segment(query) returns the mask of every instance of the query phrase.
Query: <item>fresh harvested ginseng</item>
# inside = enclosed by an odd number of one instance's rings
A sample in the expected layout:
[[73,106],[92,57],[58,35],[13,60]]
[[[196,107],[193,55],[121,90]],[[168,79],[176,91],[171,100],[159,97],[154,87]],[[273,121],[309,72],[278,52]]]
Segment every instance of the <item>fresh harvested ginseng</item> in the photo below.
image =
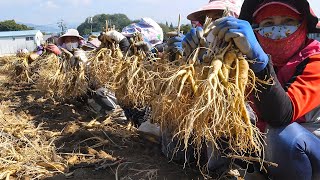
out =
[[72,57],[66,58],[68,57],[59,57],[52,54],[41,60],[41,65],[38,71],[39,78],[37,81],[37,87],[41,90],[48,93],[54,97],[56,97],[59,99],[63,99],[76,98],[86,94],[89,87],[89,83],[88,82],[86,73],[87,63],[80,60],[80,59]]
[[[255,90],[255,76],[249,65],[247,60],[232,42],[227,43],[219,40],[215,37],[215,41],[209,45],[201,63],[198,62],[198,56],[200,51],[203,47],[196,49],[192,56],[184,59],[176,60],[181,62],[177,65],[171,64],[170,71],[162,72],[157,72],[163,76],[156,80],[160,86],[160,91],[156,90],[152,103],[152,118],[155,123],[161,124],[162,130],[170,131],[175,139],[179,141],[178,146],[183,146],[182,149],[187,150],[190,145],[195,148],[195,157],[199,157],[204,148],[204,145],[212,147],[224,155],[228,156],[235,155],[239,157],[247,155],[254,155],[262,159],[263,148],[262,135],[256,126],[250,120],[246,106],[249,102],[248,97],[251,91]],[[209,31],[205,29],[213,26],[208,18],[203,31]]]

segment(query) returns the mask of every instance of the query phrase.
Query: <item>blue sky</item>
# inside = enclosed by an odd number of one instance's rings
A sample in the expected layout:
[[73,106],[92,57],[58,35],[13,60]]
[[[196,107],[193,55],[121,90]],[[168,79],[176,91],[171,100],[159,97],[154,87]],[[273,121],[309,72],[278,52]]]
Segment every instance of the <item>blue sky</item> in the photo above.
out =
[[98,14],[105,13],[105,14],[122,13],[126,14],[131,19],[139,19],[142,17],[150,17],[160,22],[164,22],[166,21],[175,23],[177,22],[179,13],[181,13],[185,23],[187,22],[186,17],[191,11],[198,9],[201,5],[206,4],[208,0],[0,0],[0,11],[1,13],[0,20],[9,19],[14,19],[19,22],[23,22],[37,24],[55,24],[58,20],[63,19],[67,22],[79,23],[84,21],[87,17]]
[[[186,16],[190,13],[208,2],[208,0],[0,0],[0,9],[1,15],[0,20],[10,19],[14,19],[19,22],[48,25],[49,24],[56,24],[58,20],[63,19],[68,23],[80,23],[84,21],[86,17],[103,13],[107,14],[120,13],[124,13],[131,19],[138,19],[142,17],[150,17],[159,22],[163,22],[167,21],[176,24],[179,12],[182,15],[183,23],[188,23]],[[320,0],[309,0],[314,10],[319,17],[320,15]]]

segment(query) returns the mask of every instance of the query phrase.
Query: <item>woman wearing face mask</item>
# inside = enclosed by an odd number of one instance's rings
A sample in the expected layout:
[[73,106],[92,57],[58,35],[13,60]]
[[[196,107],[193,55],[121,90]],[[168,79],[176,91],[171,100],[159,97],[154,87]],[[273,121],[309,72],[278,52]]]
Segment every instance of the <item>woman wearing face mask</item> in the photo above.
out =
[[78,34],[80,33],[75,29],[68,29],[66,33],[59,38],[58,41],[59,46],[64,53],[66,53],[70,60],[73,65],[76,65],[76,62],[80,62],[78,61],[79,59],[81,63],[82,62],[86,62],[89,60],[88,59],[84,50],[80,49],[84,44],[84,38]]
[[[174,60],[176,56],[175,54],[177,53],[181,55],[183,54],[189,56],[192,52],[192,50],[199,46],[200,41],[197,39],[203,39],[203,32],[202,25],[204,24],[206,17],[213,18],[211,19],[215,20],[222,17],[225,10],[229,10],[228,14],[229,16],[238,17],[240,13],[240,9],[242,0],[209,0],[209,3],[203,6],[198,10],[188,15],[187,17],[195,27],[190,30],[185,36],[181,34],[178,36],[169,39],[167,45],[168,46],[167,51],[173,55],[171,58]],[[202,41],[201,47],[206,47],[208,42],[213,42],[213,38],[210,34],[205,41]],[[201,59],[202,54],[198,57]]]
[[84,38],[78,34],[80,33],[75,29],[68,29],[66,33],[59,38],[58,41],[59,46],[73,53],[74,50],[80,48],[82,44],[83,46]]
[[229,17],[220,19],[215,22],[216,27],[213,31],[213,34],[228,41],[233,40],[237,47],[250,59],[255,59],[256,63],[249,65],[259,79],[273,79],[275,85],[264,85],[264,87],[259,87],[258,97],[254,99],[255,110],[259,118],[257,125],[262,131],[267,132],[266,147],[266,159],[273,162],[277,163],[279,167],[268,167],[268,175],[273,179],[320,179],[320,135],[319,133],[320,127],[320,44],[317,40],[308,39],[307,33],[319,33],[318,19],[313,13],[307,0],[245,0],[241,10],[240,19]]

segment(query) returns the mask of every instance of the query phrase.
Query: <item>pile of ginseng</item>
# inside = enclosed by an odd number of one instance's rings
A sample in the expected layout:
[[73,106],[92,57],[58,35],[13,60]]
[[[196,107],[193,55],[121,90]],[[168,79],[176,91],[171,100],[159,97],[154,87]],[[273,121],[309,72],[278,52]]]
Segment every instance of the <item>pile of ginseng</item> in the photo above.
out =
[[25,113],[18,113],[11,110],[7,102],[1,102],[0,107],[0,179],[42,179],[53,175],[56,173],[66,171],[66,166],[63,162],[62,158],[57,155],[55,146],[53,144],[53,140],[50,134],[49,136],[40,126],[35,126]]
[[4,63],[1,68],[1,71],[5,73],[11,81],[12,80],[18,82],[32,82],[32,67],[30,67],[30,61],[27,54],[22,54],[15,56],[11,56],[5,57],[6,59]]
[[147,54],[141,49],[134,45],[141,43],[141,35],[137,35],[137,37],[133,37],[132,42],[131,51],[126,54],[122,53],[118,45],[112,44],[106,46],[110,48],[101,48],[96,55],[89,60],[90,64],[88,68],[88,76],[91,84],[93,84],[97,87],[105,87],[114,92],[121,106],[126,107],[139,108],[143,108],[149,105],[157,91],[159,81],[160,73],[167,71],[165,70],[171,66],[162,66],[162,64],[167,62],[158,58],[156,58],[151,54]]
[[42,58],[37,61],[38,65],[37,74],[37,79],[36,84],[38,88],[44,92],[46,92],[52,96],[59,99],[63,99],[76,98],[86,94],[89,87],[89,83],[87,77],[85,73],[86,66],[86,62],[82,62],[80,59],[74,58],[72,54],[67,52],[61,57],[57,56],[52,53]]
[[[182,147],[186,150],[190,145],[194,148],[195,156],[200,156],[201,152],[205,146],[213,147],[215,153],[219,152],[226,156],[248,159],[248,156],[256,156],[262,160],[263,143],[262,136],[254,122],[251,122],[247,109],[249,94],[255,90],[255,75],[249,67],[248,61],[244,55],[240,52],[232,42],[224,42],[217,39],[206,48],[198,47],[190,57],[183,57],[173,62],[166,60],[169,58],[151,60],[142,55],[137,55],[130,57],[124,57],[117,69],[113,79],[118,100],[134,107],[142,107],[151,106],[152,112],[152,121],[161,125],[162,130],[169,131],[175,139],[179,141],[178,146]],[[206,23],[204,30],[206,35],[210,32],[213,25],[209,19]],[[203,57],[203,62],[198,62],[198,56],[201,50],[206,50],[206,54]]]
[[[199,153],[205,142],[206,145],[221,151],[228,149],[230,153],[234,153],[241,156],[245,154],[252,154],[261,155],[262,148],[261,135],[259,131],[251,121],[246,106],[248,100],[248,96],[255,87],[255,78],[254,74],[249,68],[248,62],[235,47],[230,43],[222,48],[218,47],[214,54],[208,56],[209,61],[200,64],[191,59],[188,63],[176,67],[175,71],[170,71],[171,75],[162,78],[160,91],[152,102],[153,121],[161,124],[162,128],[167,128],[177,139],[181,140],[181,144],[186,150],[191,144]],[[198,49],[193,57],[197,57]]]
[[[167,58],[156,58],[135,46],[140,39],[132,39],[131,54],[123,54],[117,44],[102,42],[106,46],[102,46],[89,57],[89,61],[76,66],[70,65],[70,61],[58,59],[48,62],[47,69],[51,69],[51,74],[47,71],[41,71],[40,78],[39,84],[43,84],[45,89],[50,89],[61,97],[75,97],[84,93],[90,87],[98,88],[105,87],[114,92],[121,106],[139,108],[152,107],[152,121],[161,125],[162,130],[171,133],[173,138],[179,141],[178,146],[186,149],[191,145],[195,150],[195,156],[199,156],[205,146],[209,146],[227,156],[248,159],[244,156],[256,156],[263,159],[262,154],[263,148],[262,135],[250,119],[246,106],[249,102],[248,97],[251,92],[255,90],[255,75],[249,67],[248,61],[232,42],[223,42],[217,38],[206,47],[198,47],[191,56],[178,58],[172,62]],[[208,35],[213,27],[209,18],[204,25],[204,36]],[[200,51],[206,51],[202,63],[198,61]]]

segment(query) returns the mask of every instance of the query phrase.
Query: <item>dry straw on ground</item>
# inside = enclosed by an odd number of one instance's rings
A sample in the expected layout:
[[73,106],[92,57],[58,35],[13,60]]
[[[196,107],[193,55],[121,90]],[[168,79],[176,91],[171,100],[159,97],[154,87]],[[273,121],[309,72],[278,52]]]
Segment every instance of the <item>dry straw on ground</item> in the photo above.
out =
[[0,179],[8,179],[12,177],[19,179],[27,178],[34,179],[38,179],[50,176],[58,172],[62,172],[66,170],[66,167],[59,156],[56,155],[56,150],[53,144],[53,140],[46,136],[45,131],[42,130],[40,126],[36,127],[30,120],[26,114],[12,111],[8,106],[9,102],[2,102],[0,105],[0,173]]
[[32,77],[31,79],[32,73],[32,69],[29,64],[27,56],[19,56],[21,57],[15,56],[8,56],[6,57],[2,57],[1,59],[1,63],[2,65],[0,70],[6,74],[10,80],[18,82],[32,82]]

